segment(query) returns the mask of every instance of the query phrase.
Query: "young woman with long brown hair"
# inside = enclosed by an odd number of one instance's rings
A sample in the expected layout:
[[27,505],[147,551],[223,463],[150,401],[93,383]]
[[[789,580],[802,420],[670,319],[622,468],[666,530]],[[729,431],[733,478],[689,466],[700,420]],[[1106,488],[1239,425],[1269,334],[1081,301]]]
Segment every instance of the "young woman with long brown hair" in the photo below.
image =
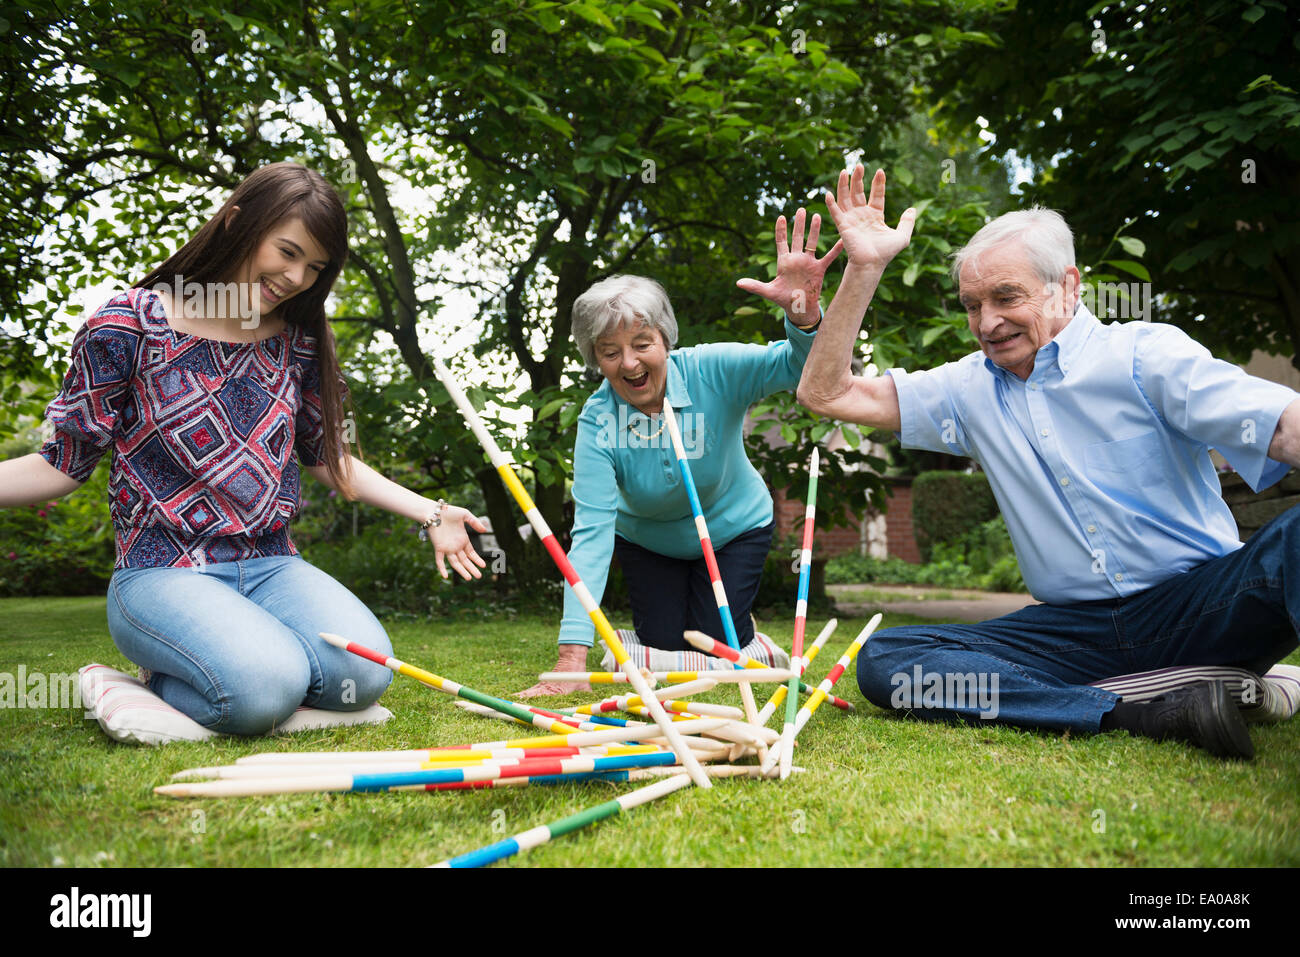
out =
[[375,702],[392,678],[388,670],[325,644],[317,633],[330,630],[389,654],[392,646],[376,617],[343,586],[299,557],[287,529],[298,508],[301,469],[344,495],[419,522],[429,532],[439,570],[446,577],[444,561],[468,580],[485,564],[469,543],[465,526],[486,530],[467,510],[424,498],[386,479],[351,455],[344,420],[345,387],[323,304],[347,257],[347,220],[340,199],[321,176],[295,163],[276,163],[258,169],[240,184],[216,214],[180,250],[130,289],[111,298],[78,331],[63,389],[46,411],[54,435],[38,453],[0,463],[0,508],[65,496],[86,480],[105,451],[114,450],[109,490],[117,558],[108,593],[108,628],[120,651],[149,672],[148,685],[167,702],[212,731],[254,735],[271,729],[303,704],[333,710],[358,710]]

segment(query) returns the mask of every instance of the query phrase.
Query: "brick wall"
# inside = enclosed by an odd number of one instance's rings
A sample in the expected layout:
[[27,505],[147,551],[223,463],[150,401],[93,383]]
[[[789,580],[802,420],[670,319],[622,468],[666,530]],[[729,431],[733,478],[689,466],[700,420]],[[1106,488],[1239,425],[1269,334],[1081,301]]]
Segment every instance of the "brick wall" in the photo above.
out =
[[[910,480],[890,482],[889,508],[885,516],[888,555],[914,563],[921,561],[912,528],[911,493]],[[864,538],[863,523],[865,516],[858,516],[851,525],[838,527],[832,530],[818,530],[814,545],[815,555],[820,558],[828,558],[847,553],[860,553]],[[788,500],[782,490],[774,494],[774,512],[777,524],[775,536],[801,535],[805,506],[803,502]]]
[[910,481],[891,483],[890,495],[887,500],[888,509],[885,515],[888,556],[899,558],[911,563],[920,563],[921,558],[914,534],[912,522],[912,491]]
[[1240,538],[1244,541],[1270,520],[1290,508],[1300,505],[1300,472],[1294,469],[1279,482],[1259,494],[1253,493],[1240,476],[1231,472],[1220,474],[1222,496],[1229,506],[1238,525]]
[[[826,559],[847,553],[857,553],[861,539],[860,520],[855,520],[852,525],[826,530],[819,527],[814,540],[814,557]],[[798,537],[802,535],[805,502],[788,500],[783,491],[774,494],[774,514],[776,521],[775,538],[792,535]]]

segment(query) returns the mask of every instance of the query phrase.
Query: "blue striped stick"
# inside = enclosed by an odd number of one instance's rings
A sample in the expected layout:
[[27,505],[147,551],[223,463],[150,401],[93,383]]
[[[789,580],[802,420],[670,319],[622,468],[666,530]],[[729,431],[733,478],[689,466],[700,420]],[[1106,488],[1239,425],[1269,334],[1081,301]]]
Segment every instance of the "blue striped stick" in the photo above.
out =
[[185,782],[156,787],[154,793],[175,797],[234,797],[289,793],[356,792],[384,791],[400,787],[478,781],[512,777],[622,770],[676,764],[677,756],[667,751],[660,753],[607,757],[578,757],[563,759],[530,759],[507,765],[484,764],[470,767],[365,773],[351,773],[345,770],[303,774],[281,778]]
[[[704,515],[672,406],[665,397],[662,412],[679,466],[692,511],[703,554],[709,573],[718,607],[727,644],[736,651],[740,651],[738,639],[708,531]],[[757,709],[749,683],[741,683],[741,695],[747,722],[757,725]],[[760,748],[760,760],[766,757],[766,747]]]

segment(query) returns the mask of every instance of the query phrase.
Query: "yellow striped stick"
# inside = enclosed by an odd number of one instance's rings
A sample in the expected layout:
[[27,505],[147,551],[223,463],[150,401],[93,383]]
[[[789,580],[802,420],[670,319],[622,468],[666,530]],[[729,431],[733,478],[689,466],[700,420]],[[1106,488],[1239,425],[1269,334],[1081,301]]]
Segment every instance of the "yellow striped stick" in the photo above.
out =
[[[878,613],[870,620],[815,691],[799,710],[791,742],[793,745],[793,739],[806,724],[822,701],[827,697],[831,688],[853,662],[860,650],[882,619],[882,614]],[[769,751],[767,761],[762,764],[765,771],[770,771],[779,756],[785,741],[781,741]]]
[[[803,659],[804,670],[811,664],[837,627],[837,619],[832,618],[825,625]],[[777,689],[759,712],[758,717],[760,723],[765,725],[772,715],[786,698],[789,686],[783,685]]]
[[[648,672],[651,680],[681,683],[707,678],[722,683],[742,682],[755,683],[783,683],[788,681],[793,672],[789,669],[766,668],[760,665],[752,669],[725,671],[718,670],[677,672],[673,671]],[[543,672],[539,677],[541,681],[583,681],[593,684],[616,684],[629,682],[624,672],[560,672]]]
[[653,696],[646,680],[635,666],[617,635],[586,586],[582,581],[548,525],[517,477],[512,466],[483,424],[478,414],[441,361],[435,356],[432,362],[436,373],[502,479],[574,593],[592,620],[597,633],[604,640],[636,691],[649,702],[652,717],[670,743],[694,783],[701,788],[711,788],[711,783],[693,753],[686,746],[664,710]]

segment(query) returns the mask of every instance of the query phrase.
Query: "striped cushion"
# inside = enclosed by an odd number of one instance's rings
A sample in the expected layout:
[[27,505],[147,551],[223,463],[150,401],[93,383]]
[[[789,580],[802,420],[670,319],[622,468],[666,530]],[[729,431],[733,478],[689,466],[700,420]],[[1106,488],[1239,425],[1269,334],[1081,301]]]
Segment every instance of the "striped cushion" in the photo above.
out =
[[1222,681],[1247,720],[1262,722],[1274,722],[1290,719],[1300,708],[1300,667],[1277,664],[1261,677],[1245,669],[1227,666],[1180,666],[1120,676],[1092,683],[1096,687],[1114,692],[1128,702],[1144,702],[1181,687],[1199,682]]
[[[647,668],[653,671],[691,671],[728,670],[734,667],[730,661],[693,650],[673,652],[649,647],[642,644],[634,630],[621,628],[617,633],[633,663],[639,668]],[[784,669],[789,667],[789,655],[767,636],[755,630],[755,638],[740,650],[758,663],[771,667]],[[601,663],[601,670],[610,671],[620,670],[612,652],[607,649]]]
[[[95,719],[110,738],[118,742],[156,745],[179,741],[199,741],[214,737],[218,734],[205,728],[164,701],[136,678],[96,662],[79,669],[79,687],[86,718]],[[391,712],[374,703],[368,708],[354,712],[336,712],[302,706],[272,733],[276,734],[346,725],[383,723],[391,717]]]

